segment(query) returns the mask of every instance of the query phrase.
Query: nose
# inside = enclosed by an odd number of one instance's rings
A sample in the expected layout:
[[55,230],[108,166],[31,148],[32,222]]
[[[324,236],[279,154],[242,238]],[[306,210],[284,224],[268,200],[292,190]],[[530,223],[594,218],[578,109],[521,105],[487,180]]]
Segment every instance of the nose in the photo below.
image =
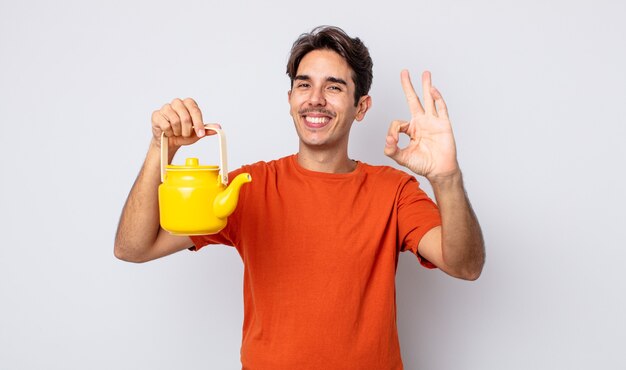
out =
[[321,88],[316,88],[311,90],[311,94],[309,100],[309,104],[313,106],[323,106],[327,103],[324,96],[323,91]]

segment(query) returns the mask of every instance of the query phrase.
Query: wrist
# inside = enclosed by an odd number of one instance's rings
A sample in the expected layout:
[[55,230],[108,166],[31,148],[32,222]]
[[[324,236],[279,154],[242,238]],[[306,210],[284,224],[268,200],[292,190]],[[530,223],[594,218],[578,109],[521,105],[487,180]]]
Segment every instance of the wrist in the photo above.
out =
[[[152,153],[160,158],[161,152],[161,143],[160,139],[152,139],[150,143],[148,151],[149,155]],[[173,146],[169,145],[167,149],[168,159],[168,163],[172,163],[171,162],[174,156],[180,147],[181,146]]]
[[432,186],[448,186],[456,184],[462,183],[462,173],[459,167],[453,171],[443,174],[439,174],[426,176],[427,180],[431,183]]

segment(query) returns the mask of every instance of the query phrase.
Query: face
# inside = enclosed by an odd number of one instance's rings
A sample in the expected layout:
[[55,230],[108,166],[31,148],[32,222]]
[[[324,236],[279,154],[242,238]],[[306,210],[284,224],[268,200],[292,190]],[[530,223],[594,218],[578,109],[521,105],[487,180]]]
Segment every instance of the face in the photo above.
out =
[[359,99],[359,103],[355,106],[354,96],[355,86],[352,77],[352,70],[344,59],[334,51],[323,49],[312,51],[305,55],[300,62],[292,88],[288,94],[291,114],[300,140],[300,145],[317,148],[347,148],[349,133],[353,120],[361,121],[370,105],[370,96],[364,96]]

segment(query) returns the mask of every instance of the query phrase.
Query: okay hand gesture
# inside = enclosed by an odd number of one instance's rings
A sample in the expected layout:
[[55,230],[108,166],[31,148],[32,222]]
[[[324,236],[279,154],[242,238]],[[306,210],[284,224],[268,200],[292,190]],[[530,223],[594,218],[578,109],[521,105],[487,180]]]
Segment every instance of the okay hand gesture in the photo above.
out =
[[[422,80],[424,107],[420,102],[411,82],[408,70],[402,70],[401,75],[401,82],[411,114],[411,120],[407,122],[398,120],[391,122],[386,139],[385,154],[396,161],[397,163],[430,180],[451,175],[457,173],[459,169],[456,157],[456,147],[446,105],[441,94],[431,83],[431,74],[426,70],[422,75]],[[409,144],[403,148],[397,147],[400,133],[408,135],[410,139]]]

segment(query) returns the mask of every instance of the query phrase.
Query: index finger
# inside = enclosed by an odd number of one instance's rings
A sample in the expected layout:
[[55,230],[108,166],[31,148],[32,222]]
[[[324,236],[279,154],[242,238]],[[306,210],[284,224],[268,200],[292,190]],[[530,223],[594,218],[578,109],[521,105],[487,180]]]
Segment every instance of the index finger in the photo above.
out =
[[189,113],[191,117],[193,126],[197,136],[200,137],[204,136],[205,132],[204,127],[202,115],[201,111],[198,106],[194,99],[190,98],[186,98],[183,102]]
[[418,114],[424,114],[424,110],[422,106],[411,82],[409,72],[406,70],[402,70],[401,75],[401,82],[411,114],[414,116]]

